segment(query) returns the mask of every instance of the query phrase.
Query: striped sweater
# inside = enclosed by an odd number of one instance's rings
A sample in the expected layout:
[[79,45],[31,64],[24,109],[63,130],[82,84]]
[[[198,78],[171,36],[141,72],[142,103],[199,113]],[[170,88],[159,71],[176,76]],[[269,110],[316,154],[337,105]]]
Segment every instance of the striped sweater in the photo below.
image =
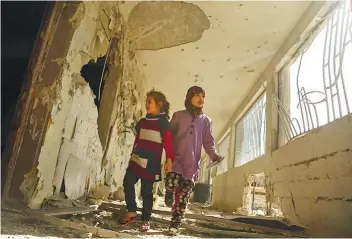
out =
[[163,149],[165,149],[166,157],[169,158],[174,159],[174,153],[172,143],[172,136],[169,122],[164,114],[160,114],[155,116],[149,115],[139,121],[136,127],[136,137],[128,168],[134,172],[138,177],[157,181],[161,181],[161,161]]

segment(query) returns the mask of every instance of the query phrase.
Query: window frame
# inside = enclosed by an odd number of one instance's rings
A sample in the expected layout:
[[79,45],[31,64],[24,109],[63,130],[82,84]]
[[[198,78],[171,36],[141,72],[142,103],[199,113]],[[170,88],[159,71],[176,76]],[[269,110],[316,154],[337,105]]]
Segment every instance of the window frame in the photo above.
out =
[[[264,87],[261,87],[254,96],[250,102],[244,109],[237,119],[235,121],[233,125],[234,127],[234,139],[232,144],[231,145],[234,149],[233,158],[234,158],[232,167],[234,168],[242,166],[261,157],[266,154],[266,128],[267,128],[266,124],[266,120],[267,116],[266,117],[267,111],[267,87],[265,87],[266,83],[268,82],[264,82]],[[236,147],[238,139],[237,135],[238,129],[237,127],[239,123],[248,113],[253,107],[262,97],[266,99],[265,100],[263,107],[264,118],[264,122],[261,123],[265,124],[263,128],[265,133],[264,136],[264,151],[261,155],[254,158],[243,164],[239,163],[238,164],[238,159],[236,157]]]
[[[332,8],[326,15],[326,17],[316,24],[316,26],[304,35],[301,35],[304,39],[301,44],[297,47],[295,52],[292,56],[288,58],[286,62],[280,66],[277,70],[278,80],[278,94],[276,95],[277,99],[282,105],[283,109],[289,114],[291,121],[290,110],[291,110],[290,105],[290,94],[295,93],[290,88],[291,79],[290,78],[290,67],[296,62],[303,52],[307,51],[310,46],[329,23],[331,15],[336,13],[336,12],[341,5],[337,3]],[[278,149],[286,145],[292,141],[302,137],[308,133],[316,130],[343,117],[343,115],[332,120],[328,120],[328,122],[314,127],[310,129],[304,130],[304,129],[299,133],[287,139],[287,136],[285,136],[284,128],[285,126],[280,117],[278,111],[278,129],[277,133],[278,145]],[[350,10],[352,10],[352,3],[350,3]],[[285,90],[290,93],[284,94]],[[323,54],[323,60],[325,57]],[[337,32],[333,32],[332,34]]]

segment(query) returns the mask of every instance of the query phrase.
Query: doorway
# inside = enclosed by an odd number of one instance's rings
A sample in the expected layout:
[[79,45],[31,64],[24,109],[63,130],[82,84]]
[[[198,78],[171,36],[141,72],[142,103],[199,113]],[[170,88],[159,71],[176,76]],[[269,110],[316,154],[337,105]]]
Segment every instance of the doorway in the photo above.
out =
[[[47,6],[47,2],[43,1],[26,2],[6,1],[1,1],[1,31],[2,35],[1,48],[1,111],[1,155],[4,152],[9,134],[13,128],[13,121],[16,109],[16,105],[19,98],[30,58],[37,34],[40,29],[42,20]],[[2,158],[2,173],[1,177],[2,183],[2,191],[6,180],[8,160]]]

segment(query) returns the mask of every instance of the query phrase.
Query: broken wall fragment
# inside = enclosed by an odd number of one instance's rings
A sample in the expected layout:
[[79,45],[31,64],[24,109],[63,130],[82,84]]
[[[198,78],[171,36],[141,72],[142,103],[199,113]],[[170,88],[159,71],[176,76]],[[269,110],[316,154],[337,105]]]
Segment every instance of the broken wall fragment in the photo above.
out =
[[[48,126],[48,131],[43,135],[44,141],[39,154],[38,165],[32,173],[24,180],[22,190],[27,196],[29,207],[34,208],[39,208],[44,200],[54,194],[60,194],[63,190],[68,199],[76,199],[86,194],[101,184],[110,191],[116,191],[121,185],[123,181],[118,178],[123,177],[134,135],[124,133],[128,123],[133,122],[142,115],[141,100],[138,95],[144,95],[141,84],[142,76],[138,68],[137,60],[127,58],[122,62],[123,55],[130,51],[127,42],[119,38],[124,30],[123,21],[119,20],[117,3],[110,3],[84,2],[79,4],[72,18],[66,19],[63,15],[58,24],[69,20],[74,32],[67,51],[67,56],[58,62],[64,63],[63,74],[58,76],[57,83],[61,86],[55,89],[58,97],[50,112],[51,122]],[[116,53],[108,55],[109,72],[100,103],[100,109],[99,113],[94,101],[96,94],[80,74],[83,65],[87,64],[91,58],[96,59],[106,54],[109,46],[105,40],[115,39],[111,45]],[[109,34],[101,36],[101,29],[111,29],[103,34]],[[51,103],[54,99],[49,97],[44,99]],[[131,114],[126,115],[127,109],[134,110]],[[56,45],[54,43],[50,48],[55,49]],[[131,74],[133,78],[125,79]],[[68,10],[72,5],[68,4]],[[130,84],[124,84],[128,80]]]
[[138,3],[132,10],[129,16],[128,23],[128,38],[133,42],[134,49],[139,50],[155,50],[173,47],[197,41],[201,38],[205,30],[209,29],[210,25],[210,21],[203,11],[196,5],[192,3],[173,1],[162,2],[158,1],[155,2],[149,1]]

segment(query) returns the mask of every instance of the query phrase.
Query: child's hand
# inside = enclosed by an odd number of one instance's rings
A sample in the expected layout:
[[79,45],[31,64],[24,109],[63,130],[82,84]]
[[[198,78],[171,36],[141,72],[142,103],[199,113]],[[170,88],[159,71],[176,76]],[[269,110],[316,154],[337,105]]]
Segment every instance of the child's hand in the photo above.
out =
[[171,158],[167,158],[167,159],[164,166],[165,173],[173,172],[172,171],[172,162]]

